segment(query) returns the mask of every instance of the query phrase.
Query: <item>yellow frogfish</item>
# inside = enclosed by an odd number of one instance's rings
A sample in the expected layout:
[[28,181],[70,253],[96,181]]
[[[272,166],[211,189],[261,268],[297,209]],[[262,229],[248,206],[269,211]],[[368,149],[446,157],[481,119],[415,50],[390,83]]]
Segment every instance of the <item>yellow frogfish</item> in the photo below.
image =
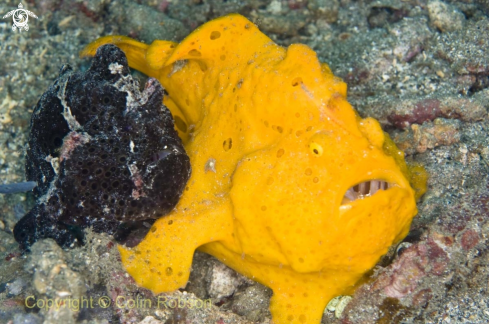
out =
[[334,76],[327,65],[319,62],[315,52],[305,45],[297,44],[284,48],[276,44],[243,16],[232,14],[206,23],[179,43],[156,40],[149,46],[124,36],[109,36],[98,39],[81,52],[81,56],[92,56],[102,44],[113,43],[125,52],[130,66],[160,81],[168,93],[163,101],[171,111],[191,162],[193,172],[180,201],[172,212],[155,223],[143,241],[134,248],[119,247],[124,267],[139,285],[158,293],[184,288],[189,278],[193,254],[196,249],[210,254],[238,272],[271,288],[273,292],[270,307],[274,323],[319,323],[326,305],[334,296],[351,293],[354,286],[391,246],[406,236],[412,219],[417,212],[415,200],[423,193],[426,179],[409,184],[413,173],[406,165],[402,154],[374,119],[359,117],[346,99],[347,87],[342,80]]

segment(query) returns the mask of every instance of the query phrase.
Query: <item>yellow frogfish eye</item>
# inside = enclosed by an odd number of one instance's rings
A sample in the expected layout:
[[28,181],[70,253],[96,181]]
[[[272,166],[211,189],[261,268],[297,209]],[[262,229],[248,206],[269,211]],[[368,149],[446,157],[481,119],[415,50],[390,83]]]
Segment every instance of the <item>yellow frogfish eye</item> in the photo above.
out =
[[119,247],[124,266],[138,284],[159,293],[184,287],[188,279],[194,250],[198,249],[214,256],[237,271],[271,288],[274,292],[270,307],[274,323],[320,323],[324,308],[332,297],[350,292],[365,272],[372,268],[389,247],[403,238],[408,233],[411,221],[417,212],[415,201],[424,191],[426,178],[421,167],[411,172],[404,162],[404,157],[373,118],[361,119],[346,100],[346,84],[334,76],[327,65],[319,62],[315,53],[305,45],[295,44],[286,49],[274,43],[246,18],[233,14],[209,22],[197,29],[179,44],[157,40],[148,46],[123,36],[106,36],[92,43],[82,52],[82,56],[93,55],[98,47],[107,43],[117,44],[126,54],[130,66],[158,79],[168,92],[164,100],[174,116],[177,129],[184,142],[193,170],[185,192],[174,211],[156,222],[144,240],[134,248]]

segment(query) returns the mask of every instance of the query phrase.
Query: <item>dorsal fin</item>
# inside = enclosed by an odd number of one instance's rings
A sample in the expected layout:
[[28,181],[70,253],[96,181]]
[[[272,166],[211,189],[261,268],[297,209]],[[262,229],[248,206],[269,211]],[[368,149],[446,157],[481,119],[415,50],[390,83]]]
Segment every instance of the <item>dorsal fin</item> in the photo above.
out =
[[261,32],[254,24],[244,17],[238,14],[232,14],[211,21],[199,27],[188,36],[179,44],[170,41],[156,40],[150,45],[139,42],[129,37],[119,35],[115,35],[102,37],[93,42],[80,52],[80,57],[91,56],[95,55],[97,48],[105,44],[114,44],[124,51],[131,67],[151,76],[155,76],[157,70],[181,60],[195,60],[216,66],[232,59],[232,62],[244,60],[248,60],[260,51],[266,51],[267,44],[274,49],[279,46]]
[[86,57],[88,56],[93,57],[100,46],[107,44],[113,44],[119,47],[126,55],[130,67],[140,71],[148,75],[149,76],[153,76],[149,67],[145,59],[145,54],[147,49],[149,45],[139,42],[129,37],[118,35],[113,35],[100,38],[91,43],[83,49],[80,53],[80,57]]
[[151,77],[159,77],[159,70],[163,68],[169,56],[176,46],[176,42],[156,40],[150,45],[139,42],[129,37],[118,35],[108,36],[102,37],[91,43],[80,52],[80,57],[94,56],[99,47],[106,44],[113,44],[119,47],[125,54],[128,60],[129,66]]
[[[109,36],[103,37],[91,43],[80,53],[81,57],[95,55],[97,48],[105,44],[114,44],[125,52],[130,67],[138,70],[149,76],[157,78],[170,94],[171,102],[167,99],[169,108],[181,127],[177,127],[179,134],[184,141],[188,138],[191,124],[197,127],[202,115],[202,98],[207,95],[207,90],[202,86],[205,78],[216,78],[221,73],[229,69],[241,69],[257,59],[263,64],[268,62],[275,64],[283,59],[287,51],[260,32],[254,24],[244,17],[238,14],[231,14],[209,22],[196,29],[179,44],[168,41],[156,40],[150,45],[144,44],[125,36]],[[187,89],[185,97],[178,95],[183,87]],[[212,74],[205,73],[210,66],[214,70]]]
[[177,44],[173,42],[169,41],[159,40],[155,40],[148,48],[145,54],[146,61],[150,68],[154,70],[160,70],[168,63],[166,63],[169,57],[173,52]]
[[175,49],[168,59],[165,65],[168,65],[180,60],[198,60],[209,66],[214,66],[233,65],[244,60],[250,60],[257,51],[263,50],[266,45],[274,47],[279,47],[272,40],[259,31],[259,29],[254,24],[244,17],[238,14],[232,14],[211,21],[199,27],[182,41]]

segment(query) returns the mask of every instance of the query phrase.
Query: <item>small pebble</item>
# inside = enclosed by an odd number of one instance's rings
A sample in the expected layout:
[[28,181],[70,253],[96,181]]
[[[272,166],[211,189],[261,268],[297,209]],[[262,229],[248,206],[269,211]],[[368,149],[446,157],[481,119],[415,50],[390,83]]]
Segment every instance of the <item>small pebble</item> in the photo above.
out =
[[140,322],[138,323],[141,324],[161,324],[162,322],[156,319],[152,316],[147,316]]
[[455,6],[448,4],[438,0],[428,2],[428,12],[431,23],[443,32],[448,32],[457,30],[462,29],[465,21],[465,17],[463,13],[458,10]]
[[9,294],[15,296],[19,295],[22,291],[25,286],[26,286],[26,282],[21,278],[17,278],[11,283],[7,284]]
[[234,271],[223,264],[217,262],[212,269],[212,275],[210,284],[208,290],[209,294],[212,298],[219,299],[225,297],[230,296],[234,293],[241,282],[238,277]]
[[352,297],[350,296],[337,296],[330,301],[326,307],[326,310],[330,312],[334,312],[336,318],[340,318],[345,308],[352,299]]
[[31,313],[27,314],[15,314],[13,320],[12,324],[40,324],[43,322],[40,317],[34,314],[29,314]]

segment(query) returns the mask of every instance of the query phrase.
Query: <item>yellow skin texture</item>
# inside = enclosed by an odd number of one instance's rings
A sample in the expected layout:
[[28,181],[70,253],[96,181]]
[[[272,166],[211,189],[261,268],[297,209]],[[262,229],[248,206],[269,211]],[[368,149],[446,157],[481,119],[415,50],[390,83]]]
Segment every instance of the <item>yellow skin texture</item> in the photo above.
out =
[[[119,246],[123,264],[139,285],[158,293],[170,291],[186,286],[195,249],[211,254],[235,270],[271,288],[274,294],[270,306],[274,323],[319,323],[326,304],[335,296],[349,293],[364,273],[371,269],[392,244],[404,238],[416,213],[415,196],[422,195],[426,180],[414,191],[407,179],[410,175],[402,154],[372,118],[361,119],[346,100],[346,84],[334,76],[326,64],[321,64],[312,50],[304,45],[292,45],[286,49],[275,44],[252,23],[242,16],[234,14],[211,21],[197,29],[179,44],[159,40],[147,45],[123,36],[106,36],[89,45],[80,55],[91,56],[102,44],[113,43],[126,52],[130,66],[158,79],[169,93],[164,100],[176,118],[177,127],[191,161],[193,172],[181,200],[173,212],[157,221],[146,237],[137,247],[130,249]],[[356,184],[375,179],[387,181],[396,185],[388,190],[381,190],[372,196],[341,205],[345,192]]]

